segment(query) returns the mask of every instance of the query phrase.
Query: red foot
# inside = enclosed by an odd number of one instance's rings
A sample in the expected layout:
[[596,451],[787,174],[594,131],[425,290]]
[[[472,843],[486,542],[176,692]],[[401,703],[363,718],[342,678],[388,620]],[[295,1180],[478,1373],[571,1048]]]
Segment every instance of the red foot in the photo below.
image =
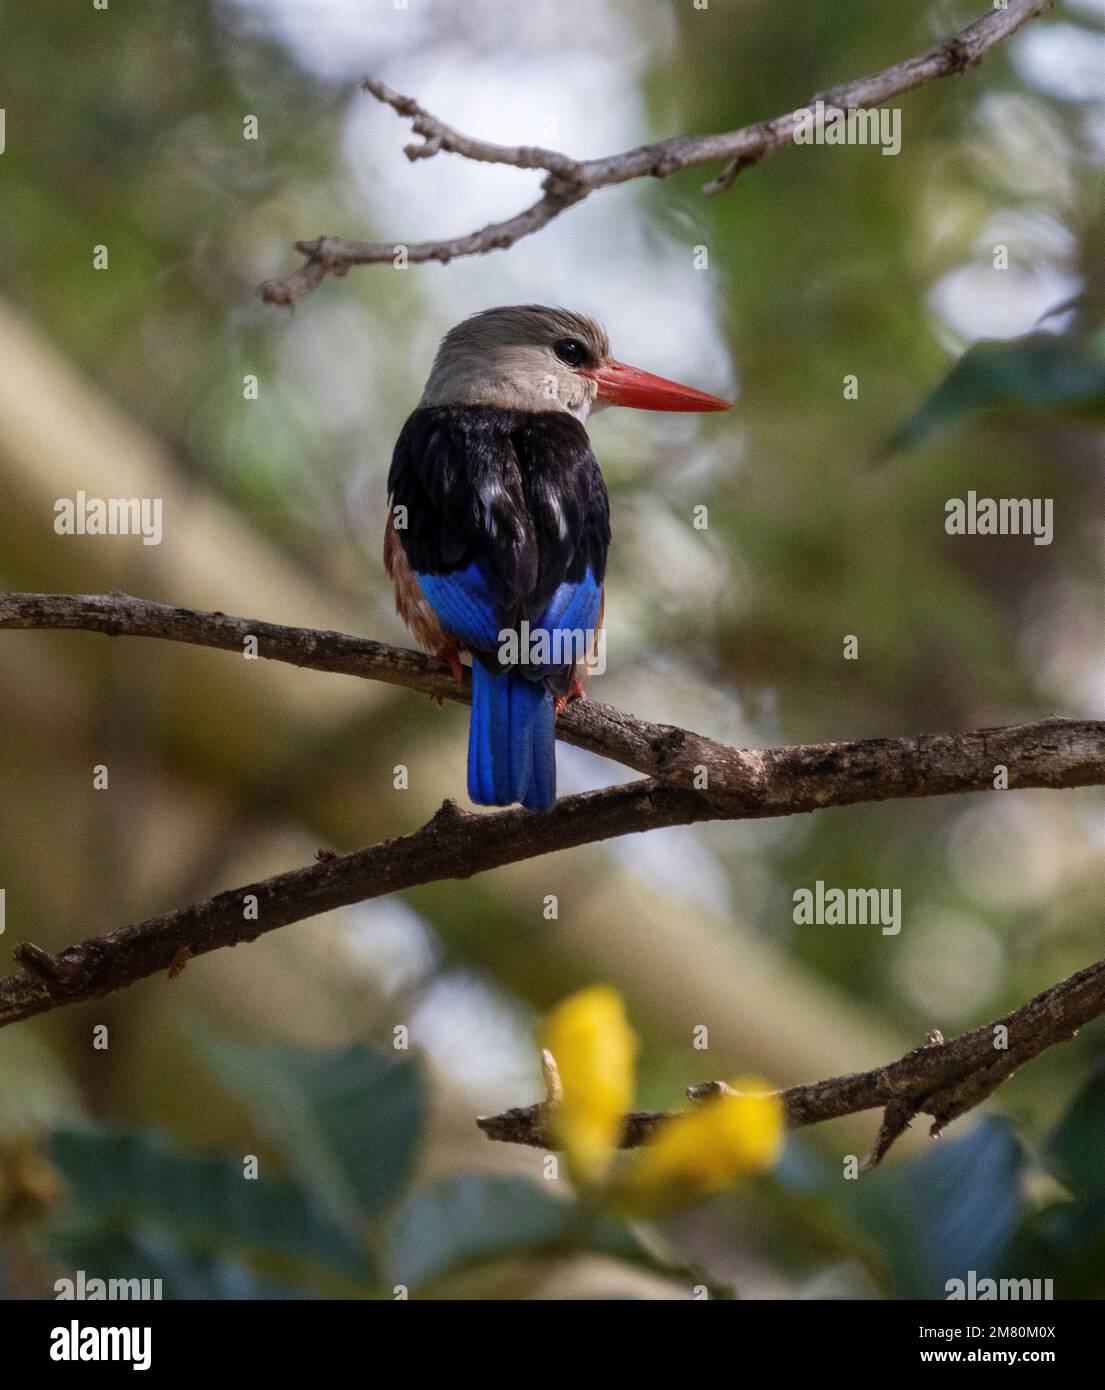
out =
[[586,693],[577,676],[573,673],[572,682],[567,696],[557,698],[554,703],[555,715],[559,716],[568,705],[575,700],[586,700]]
[[[437,653],[439,659],[448,664],[453,678],[460,686],[463,682],[463,666],[460,659],[460,647],[456,638],[447,634],[445,641]],[[440,707],[444,702],[443,697],[435,697]]]
[[454,680],[460,685],[463,681],[463,666],[460,659],[460,647],[455,638],[450,638],[441,653],[441,658],[449,665]]

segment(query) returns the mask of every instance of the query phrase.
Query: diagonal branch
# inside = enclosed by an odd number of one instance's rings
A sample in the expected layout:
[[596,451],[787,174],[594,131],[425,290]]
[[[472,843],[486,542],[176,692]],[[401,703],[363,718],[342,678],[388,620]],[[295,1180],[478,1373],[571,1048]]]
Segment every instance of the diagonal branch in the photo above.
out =
[[[934,1117],[930,1133],[936,1135],[950,1122],[982,1102],[1023,1065],[1053,1045],[1071,1040],[1082,1026],[1105,1013],[1105,959],[1056,984],[998,1020],[946,1042],[938,1035],[893,1063],[868,1071],[792,1087],[781,1093],[789,1125],[799,1127],[885,1106],[884,1122],[866,1166],[875,1167],[909,1123],[920,1112]],[[552,1148],[547,1126],[548,1105],[535,1103],[476,1121],[490,1139],[543,1148]],[[643,1145],[668,1116],[668,1112],[634,1112],[626,1117],[622,1147]],[[689,1097],[698,1102],[729,1088],[722,1083],[713,1082],[690,1088]]]
[[326,854],[321,861],[219,894],[206,900],[85,941],[53,955],[27,943],[15,946],[15,958],[23,968],[0,980],[0,1027],[69,1003],[101,997],[164,970],[177,974],[182,963],[214,950],[251,941],[279,927],[339,908],[433,881],[467,878],[488,869],[627,833],[712,818],[709,806],[689,793],[642,780],[603,791],[562,798],[550,812],[537,814],[518,809],[485,815],[470,814],[449,801],[420,830],[347,855]]
[[[1105,784],[1105,721],[1049,718],[1032,723],[963,732],[810,744],[763,749],[737,749],[680,727],[650,722],[590,699],[571,703],[557,719],[557,737],[696,796],[711,816],[728,819],[766,818],[864,802],[993,790],[1001,768],[1009,788],[1068,788]],[[243,654],[251,638],[259,658],[406,687],[443,700],[470,701],[470,684],[458,685],[441,662],[417,652],[333,631],[302,628],[148,601],[115,591],[106,595],[0,593],[0,630],[83,630],[113,636],[159,638]]]
[[[338,632],[294,627],[144,600],[115,591],[104,596],[30,593],[0,594],[0,630],[85,630],[112,636],[159,638],[244,654],[252,638],[257,656],[319,671],[355,676],[410,688],[441,700],[470,701],[469,679],[459,686],[443,663],[420,653]],[[742,776],[741,753],[683,730],[639,720],[612,707],[588,700],[571,703],[558,720],[558,737],[651,776],[661,774],[691,783],[696,766],[730,763],[730,779]],[[750,760],[742,775],[752,777],[756,765]]]
[[[726,190],[740,173],[794,138],[801,111],[794,111],[726,133],[673,137],[610,156],[580,162],[560,152],[529,146],[504,146],[466,136],[376,78],[362,84],[377,99],[412,121],[413,130],[422,140],[404,148],[412,162],[445,151],[473,161],[546,172],[540,200],[514,216],[457,237],[413,243],[371,243],[330,236],[294,243],[306,261],[289,278],[264,282],[257,292],[268,303],[292,305],[329,275],[343,276],[353,265],[393,263],[401,250],[407,263],[442,262],[505,248],[543,228],[561,213],[600,189],[643,177],[664,178],[688,168],[725,161],[722,173],[702,189],[708,194]],[[859,79],[814,96],[806,109],[813,110],[820,99],[828,110],[848,111],[877,107],[935,79],[960,74],[980,62],[986,52],[1051,7],[1053,0],[1008,0],[1008,7],[990,9],[956,35],[873,76]]]
[[[1013,788],[1105,785],[1105,722],[1047,719],[1035,723],[967,732],[751,750],[731,748],[687,730],[641,721],[617,709],[585,701],[570,705],[558,721],[558,735],[646,774],[645,779],[563,799],[544,814],[515,809],[472,815],[448,801],[424,827],[411,834],[269,878],[67,948],[55,956],[27,942],[15,948],[21,969],[0,981],[0,1026],[70,1003],[102,996],[164,970],[174,974],[191,958],[327,911],[432,881],[466,878],[489,869],[618,836],[674,825],[781,816],[865,802],[993,790],[996,780]],[[104,634],[154,637],[239,652],[254,638],[258,656],[316,670],[363,676],[458,700],[469,698],[437,662],[412,652],[335,632],[298,628],[151,602],[116,593],[104,596],[0,594],[0,629],[81,629]],[[940,1115],[948,1119],[959,1104],[975,1104],[975,1083],[964,1075],[960,1091],[947,1091]],[[864,1090],[862,1076],[831,1084],[857,1089],[856,1109],[884,1103],[882,1092]],[[983,1076],[995,1085],[1007,1074],[1007,1058],[997,1058]],[[916,1097],[911,1090],[892,1097],[911,1104]]]

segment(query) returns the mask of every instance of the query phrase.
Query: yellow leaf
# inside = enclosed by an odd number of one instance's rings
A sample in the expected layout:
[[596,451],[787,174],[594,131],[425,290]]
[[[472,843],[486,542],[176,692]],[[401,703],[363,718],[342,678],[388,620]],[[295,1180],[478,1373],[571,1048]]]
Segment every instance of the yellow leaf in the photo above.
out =
[[781,1152],[784,1133],[784,1111],[780,1096],[768,1092],[762,1083],[747,1080],[735,1083],[731,1090],[661,1124],[650,1142],[638,1151],[619,1180],[616,1194],[620,1204],[639,1214],[652,1214],[724,1188],[741,1177],[771,1168]]
[[554,1141],[564,1152],[573,1181],[584,1187],[601,1181],[620,1139],[624,1118],[632,1104],[637,1043],[627,1021],[621,998],[611,987],[595,986],[573,995],[558,1005],[547,1021],[543,1043],[554,1058],[561,1088],[559,1100],[550,1107],[549,1121]]

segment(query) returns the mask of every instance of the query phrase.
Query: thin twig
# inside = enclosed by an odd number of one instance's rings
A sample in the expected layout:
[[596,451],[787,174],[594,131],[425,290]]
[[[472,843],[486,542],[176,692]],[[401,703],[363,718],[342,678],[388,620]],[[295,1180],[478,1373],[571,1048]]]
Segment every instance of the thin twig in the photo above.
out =
[[[727,133],[674,137],[609,156],[580,162],[561,152],[530,146],[504,146],[467,136],[424,109],[414,98],[399,93],[372,77],[363,84],[366,91],[410,121],[421,142],[408,145],[404,152],[411,161],[429,158],[443,151],[471,160],[545,172],[541,199],[512,217],[456,237],[433,241],[372,243],[330,236],[295,243],[305,262],[288,278],[266,281],[257,291],[266,302],[291,306],[330,274],[342,276],[354,265],[394,263],[401,252],[406,263],[442,262],[505,248],[534,233],[597,190],[643,177],[665,178],[684,169],[725,161],[722,173],[703,187],[707,195],[728,189],[739,174],[794,138],[802,108]],[[986,52],[1051,7],[1053,0],[1009,0],[1008,8],[992,8],[956,35],[871,77],[859,79],[814,96],[805,110],[814,110],[819,99],[827,110],[861,110],[881,105],[935,79],[960,74],[980,62]]]
[[[933,1116],[932,1135],[980,1103],[1024,1064],[1050,1047],[1071,1040],[1082,1026],[1105,1013],[1105,961],[1100,961],[1040,993],[1023,1006],[992,1022],[946,1042],[936,1033],[925,1044],[892,1063],[872,1070],[792,1087],[781,1093],[788,1123],[794,1127],[809,1125],[884,1106],[884,1119],[866,1167],[875,1167],[917,1114]],[[548,1103],[540,1103],[477,1119],[477,1123],[490,1139],[542,1148],[552,1147],[547,1127]],[[621,1144],[626,1148],[642,1145],[669,1116],[669,1112],[635,1112],[627,1116]],[[691,1101],[701,1101],[729,1087],[713,1081],[689,1089]]]

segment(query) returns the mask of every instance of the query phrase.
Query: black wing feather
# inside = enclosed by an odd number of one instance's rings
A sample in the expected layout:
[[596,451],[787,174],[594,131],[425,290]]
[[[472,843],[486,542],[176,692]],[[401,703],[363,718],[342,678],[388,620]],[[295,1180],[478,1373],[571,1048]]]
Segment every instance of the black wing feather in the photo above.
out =
[[420,407],[408,419],[397,442],[387,482],[393,505],[405,507],[407,525],[397,533],[414,572],[447,574],[483,558],[503,585],[503,627],[515,627],[522,619],[537,620],[560,583],[581,581],[589,567],[597,583],[603,583],[610,537],[608,497],[583,424],[565,412],[524,412],[479,406]]

